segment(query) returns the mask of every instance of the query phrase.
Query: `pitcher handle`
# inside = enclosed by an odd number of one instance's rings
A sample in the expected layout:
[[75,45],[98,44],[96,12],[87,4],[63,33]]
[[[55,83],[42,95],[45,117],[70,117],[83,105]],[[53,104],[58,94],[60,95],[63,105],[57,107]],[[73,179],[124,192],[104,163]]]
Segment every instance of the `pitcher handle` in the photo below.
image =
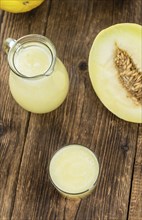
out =
[[6,53],[8,54],[9,50],[13,47],[16,42],[16,40],[12,38],[7,38],[4,42],[3,44],[3,48]]

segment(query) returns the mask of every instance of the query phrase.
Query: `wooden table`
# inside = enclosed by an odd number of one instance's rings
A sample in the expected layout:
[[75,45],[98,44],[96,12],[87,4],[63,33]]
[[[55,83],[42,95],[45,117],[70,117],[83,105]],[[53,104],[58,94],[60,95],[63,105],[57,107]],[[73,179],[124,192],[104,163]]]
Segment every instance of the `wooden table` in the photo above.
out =
[[[50,113],[41,115],[30,113],[24,110],[15,102],[10,93],[8,84],[9,70],[6,56],[1,49],[0,102],[0,220],[99,220],[142,220],[142,126],[138,124],[129,123],[118,118],[106,109],[97,97],[91,85],[88,73],[88,56],[93,41],[98,32],[112,24],[124,22],[133,22],[141,24],[142,20],[142,0],[47,0],[40,7],[28,13],[20,14],[12,14],[1,11],[1,44],[8,36],[17,39],[22,36],[32,33],[42,34],[50,38],[56,47],[58,55],[66,66],[70,77],[70,88],[69,93],[65,101],[60,108]],[[49,180],[48,167],[51,156],[54,152],[62,146],[70,143],[78,143],[86,146],[95,152],[100,162],[100,178],[93,194],[89,197],[83,200],[72,201],[61,197],[51,184]]]

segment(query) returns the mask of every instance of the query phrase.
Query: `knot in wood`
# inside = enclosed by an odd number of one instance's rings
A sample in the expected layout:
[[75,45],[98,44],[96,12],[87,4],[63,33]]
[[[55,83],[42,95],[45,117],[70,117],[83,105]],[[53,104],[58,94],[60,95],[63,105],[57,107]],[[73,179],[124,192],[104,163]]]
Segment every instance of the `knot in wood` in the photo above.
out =
[[123,144],[122,146],[121,144],[121,149],[126,152],[130,149],[129,148],[127,144]]
[[88,65],[86,61],[81,61],[78,66],[79,68],[79,70],[84,71],[86,71],[88,69]]
[[0,136],[3,134],[4,130],[3,122],[1,120],[0,122]]

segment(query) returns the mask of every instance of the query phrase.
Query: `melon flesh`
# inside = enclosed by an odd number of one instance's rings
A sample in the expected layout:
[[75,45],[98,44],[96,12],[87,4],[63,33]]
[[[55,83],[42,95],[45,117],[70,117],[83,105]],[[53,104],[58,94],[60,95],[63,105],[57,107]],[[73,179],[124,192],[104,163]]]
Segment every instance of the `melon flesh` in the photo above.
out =
[[121,24],[117,24],[105,29],[99,33],[94,41],[90,51],[89,58],[89,75],[94,89],[97,95],[103,104],[114,114],[120,118],[129,122],[142,123],[142,103],[135,104],[135,102],[129,94],[127,90],[124,86],[120,81],[118,75],[118,71],[115,65],[114,59],[116,47],[120,48],[127,52],[140,72],[142,72],[142,26],[137,24],[127,23],[123,23]]

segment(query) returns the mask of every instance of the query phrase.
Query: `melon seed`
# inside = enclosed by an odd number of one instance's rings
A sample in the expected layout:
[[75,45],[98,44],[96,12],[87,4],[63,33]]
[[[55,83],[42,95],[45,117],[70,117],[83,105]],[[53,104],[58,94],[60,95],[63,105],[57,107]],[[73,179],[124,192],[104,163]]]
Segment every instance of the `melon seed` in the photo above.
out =
[[127,52],[117,47],[115,52],[115,56],[114,60],[116,68],[118,72],[119,79],[122,84],[127,91],[130,97],[134,100],[135,104],[142,104],[142,72],[139,71],[132,59]]

